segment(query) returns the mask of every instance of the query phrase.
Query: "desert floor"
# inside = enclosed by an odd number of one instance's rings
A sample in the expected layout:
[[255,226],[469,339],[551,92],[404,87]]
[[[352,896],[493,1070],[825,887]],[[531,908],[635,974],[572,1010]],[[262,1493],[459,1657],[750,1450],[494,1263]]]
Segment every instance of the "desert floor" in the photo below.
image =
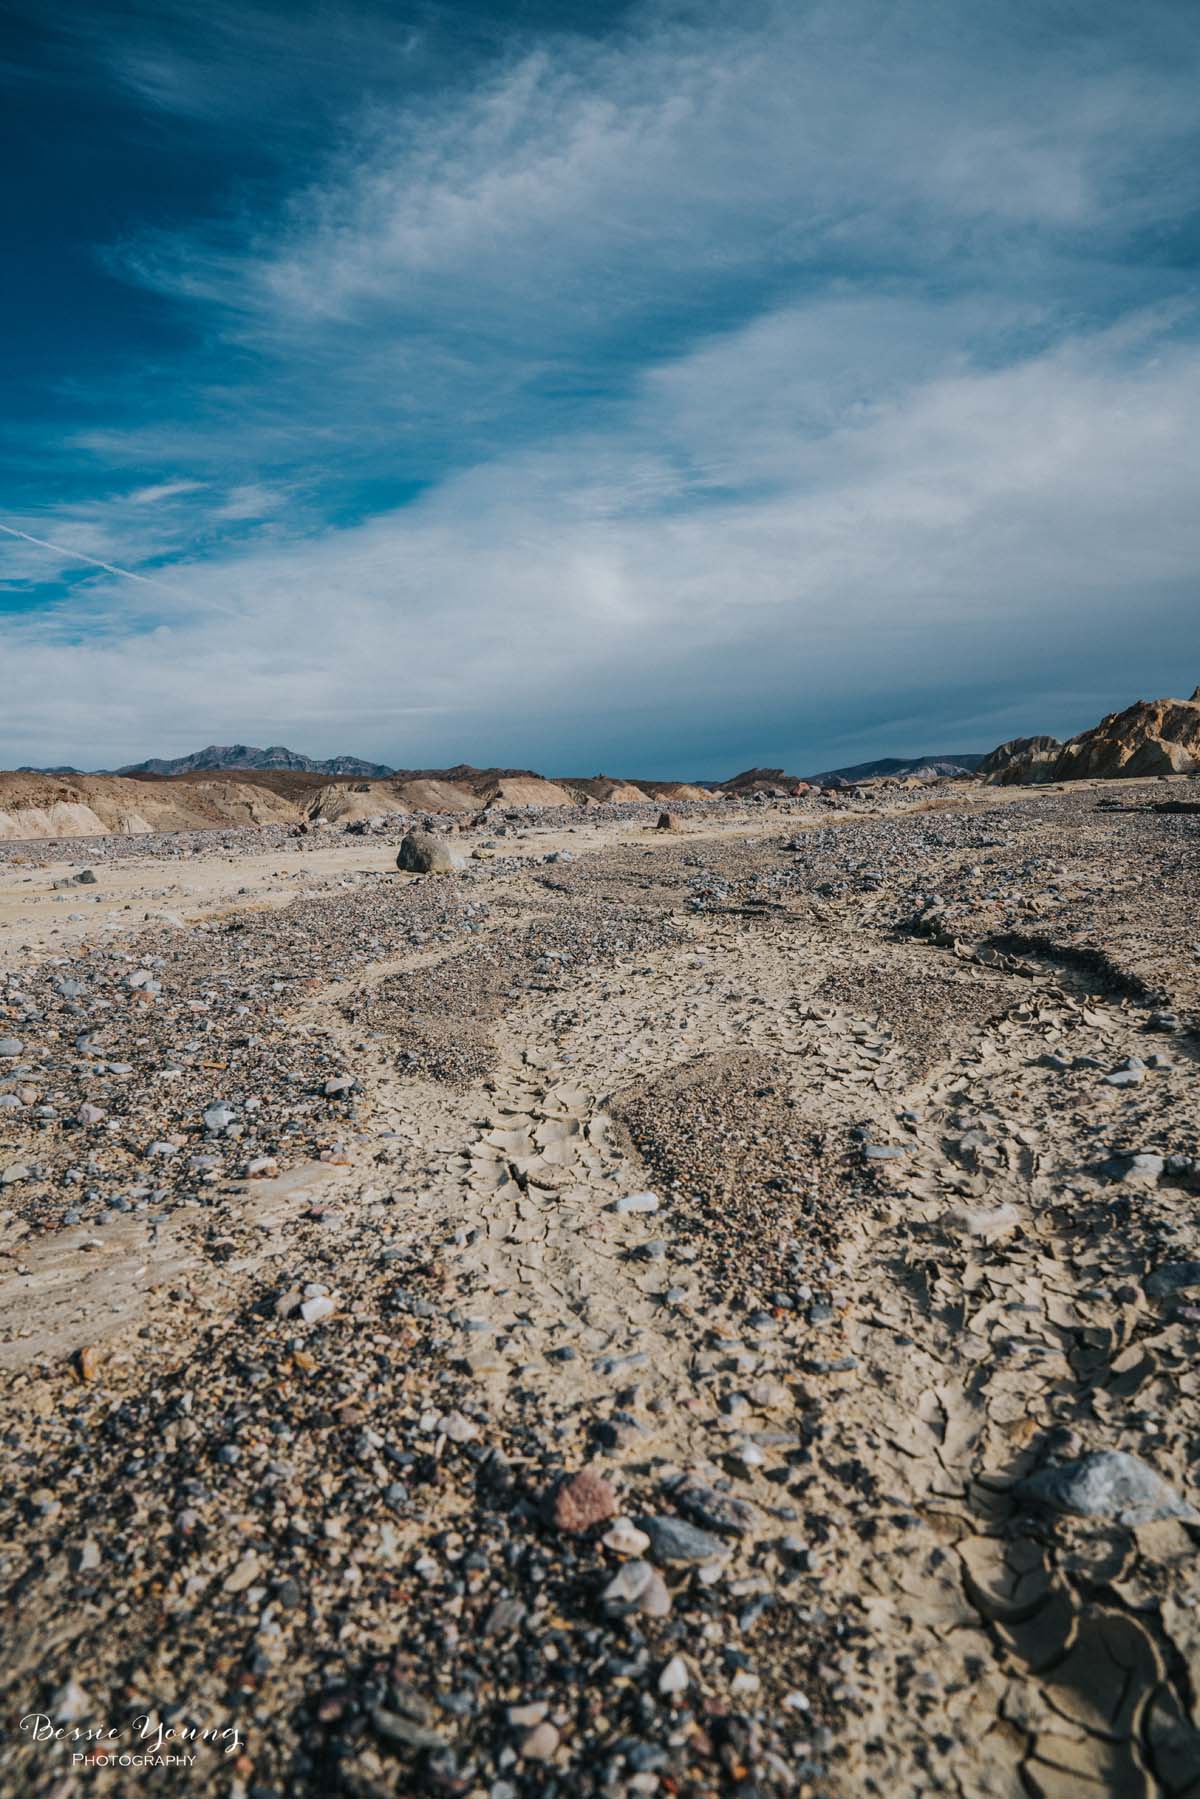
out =
[[[1200,782],[1139,782],[1040,792],[962,787],[946,805],[800,816],[785,806],[714,809],[659,833],[646,818],[464,831],[460,875],[397,875],[395,836],[263,846],[235,830],[182,858],[161,838],[97,861],[97,844],[8,846],[0,871],[0,1366],[4,1367],[2,1793],[37,1798],[155,1791],[260,1798],[437,1794],[512,1799],[634,1794],[993,1799],[1200,1794],[1197,1426],[1200,1421]],[[91,860],[95,886],[53,889]]]

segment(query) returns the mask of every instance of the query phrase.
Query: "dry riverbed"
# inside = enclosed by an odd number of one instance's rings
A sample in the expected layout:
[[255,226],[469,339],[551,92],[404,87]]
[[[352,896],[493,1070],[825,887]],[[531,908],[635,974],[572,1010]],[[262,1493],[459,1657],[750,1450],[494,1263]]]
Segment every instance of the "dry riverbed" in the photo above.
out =
[[257,1799],[455,1795],[468,1799],[784,1798],[1088,1799],[1200,1793],[1200,1577],[1196,1576],[1200,1173],[1200,783],[1140,782],[1045,793],[961,789],[947,805],[856,813],[703,807],[666,833],[644,815],[461,831],[463,873],[398,876],[394,840],[276,841],[234,831],[182,855],[160,840],[95,860],[96,887],[52,888],[97,857],[94,843],[0,864],[0,1361],[6,1372],[0,1571],[4,1602],[2,1793],[40,1798],[156,1790]]

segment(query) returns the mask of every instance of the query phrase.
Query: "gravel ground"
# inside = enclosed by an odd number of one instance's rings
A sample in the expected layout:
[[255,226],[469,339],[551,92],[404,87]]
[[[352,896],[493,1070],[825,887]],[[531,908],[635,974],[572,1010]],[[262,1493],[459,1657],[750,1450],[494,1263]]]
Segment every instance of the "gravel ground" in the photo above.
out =
[[[430,1793],[485,1799],[953,1794],[960,1799],[1200,1792],[1200,1588],[1195,1584],[1200,1005],[1200,782],[1135,784],[1023,795],[896,793],[871,816],[833,806],[697,807],[669,834],[627,818],[512,820],[458,833],[481,856],[443,878],[348,872],[319,893],[187,924],[160,921],[11,966],[0,980],[0,1182],[4,1367],[2,1792],[43,1797],[152,1788],[243,1798]],[[258,832],[137,844],[145,861],[238,853]],[[85,851],[100,866],[131,840],[96,840]]]

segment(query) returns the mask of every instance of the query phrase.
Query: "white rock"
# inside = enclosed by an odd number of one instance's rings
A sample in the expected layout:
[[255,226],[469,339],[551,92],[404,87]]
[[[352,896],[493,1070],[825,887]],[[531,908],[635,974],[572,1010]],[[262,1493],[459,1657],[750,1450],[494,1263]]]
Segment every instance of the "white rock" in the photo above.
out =
[[604,1546],[617,1553],[640,1558],[650,1546],[650,1539],[647,1533],[638,1528],[627,1516],[615,1519],[602,1539]]
[[650,1191],[643,1191],[622,1196],[615,1203],[613,1210],[619,1214],[648,1214],[657,1212],[660,1205],[659,1197]]
[[657,1687],[659,1693],[663,1695],[671,1695],[683,1692],[689,1685],[689,1675],[686,1665],[681,1657],[675,1655],[665,1664],[658,1678]]
[[304,1322],[309,1324],[321,1322],[333,1315],[336,1310],[335,1301],[326,1295],[318,1295],[304,1302],[300,1307],[300,1315]]

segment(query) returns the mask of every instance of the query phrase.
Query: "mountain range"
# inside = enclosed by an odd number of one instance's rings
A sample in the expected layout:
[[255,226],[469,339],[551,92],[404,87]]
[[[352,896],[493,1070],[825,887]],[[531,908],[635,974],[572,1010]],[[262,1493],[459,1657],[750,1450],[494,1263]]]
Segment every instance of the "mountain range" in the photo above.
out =
[[130,776],[170,776],[206,771],[246,769],[250,770],[303,772],[335,776],[358,776],[369,779],[384,779],[396,772],[390,767],[351,756],[336,756],[324,759],[314,759],[279,745],[263,749],[238,743],[234,745],[210,745],[199,751],[178,758],[152,758],[108,772]]

